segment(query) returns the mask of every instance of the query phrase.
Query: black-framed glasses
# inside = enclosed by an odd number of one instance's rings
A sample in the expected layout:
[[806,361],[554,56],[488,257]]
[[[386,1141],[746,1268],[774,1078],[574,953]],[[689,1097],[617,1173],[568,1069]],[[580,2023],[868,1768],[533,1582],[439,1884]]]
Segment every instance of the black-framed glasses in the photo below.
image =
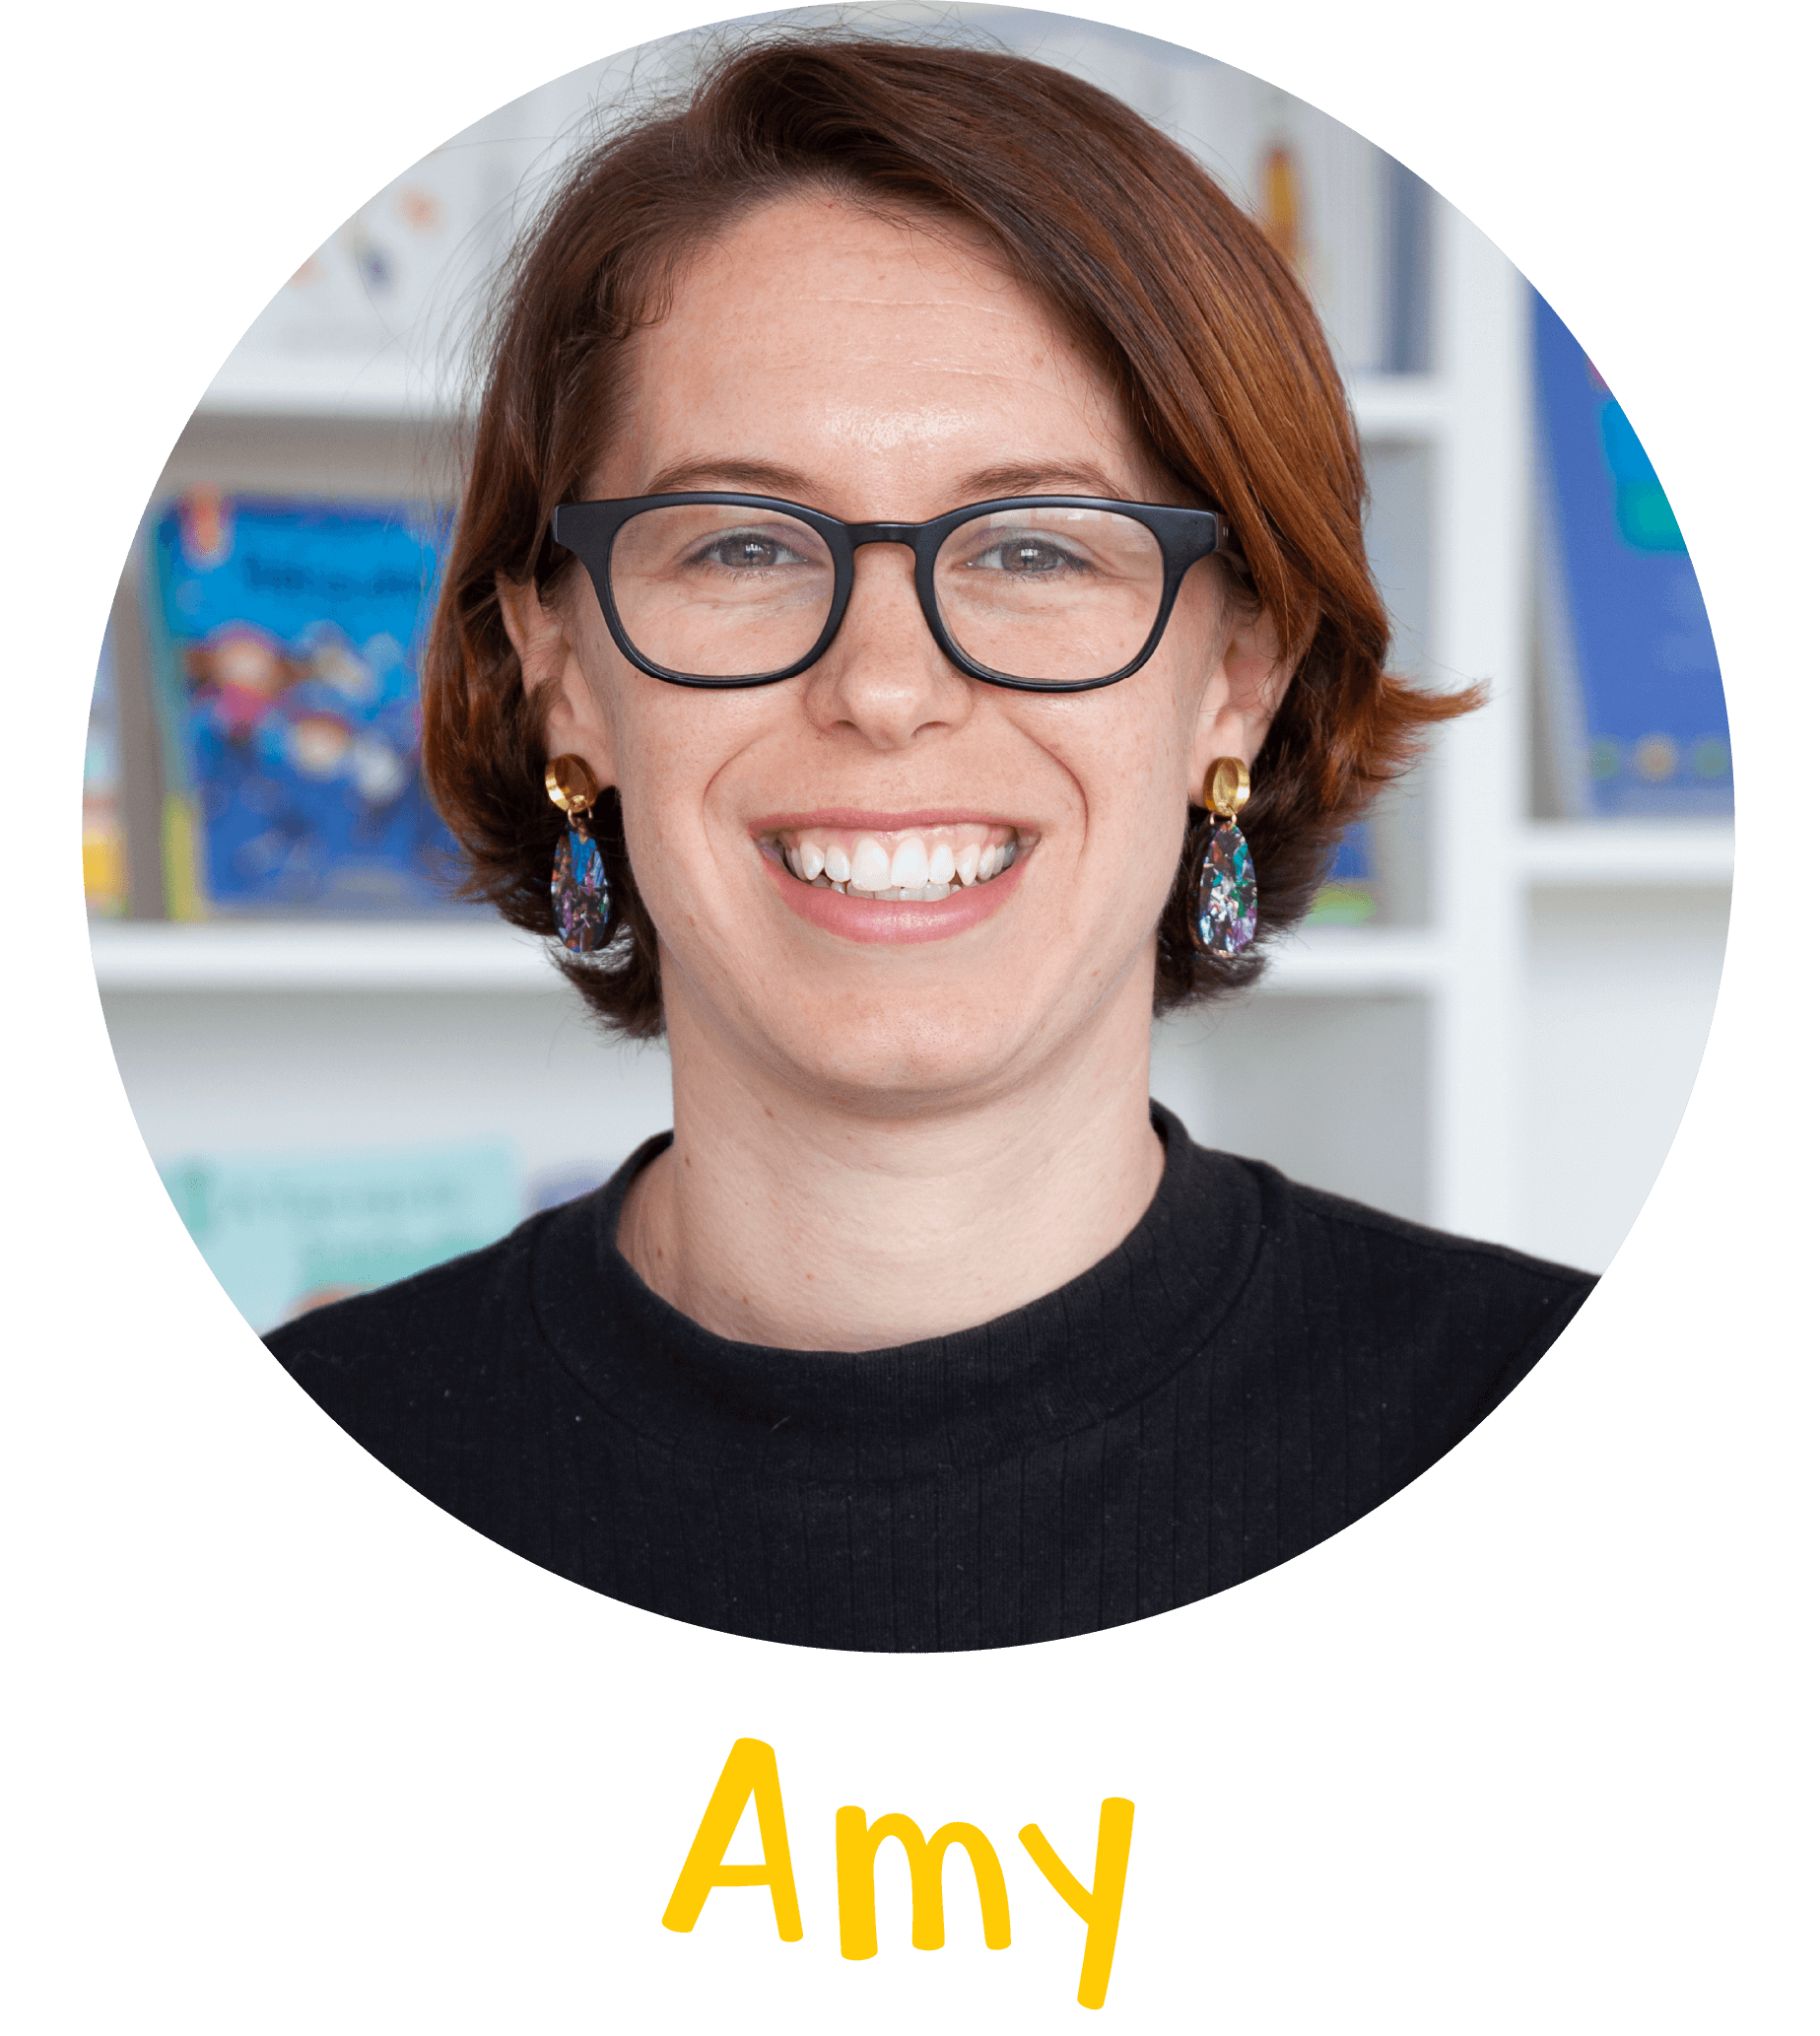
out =
[[833,644],[851,595],[856,548],[869,543],[906,544],[914,554],[916,591],[928,626],[945,656],[967,675],[994,685],[1036,691],[1080,691],[1115,683],[1139,669],[1161,642],[1185,572],[1197,561],[1218,552],[1237,559],[1228,523],[1217,511],[1064,495],[1014,497],[974,504],[921,522],[847,522],[786,500],[741,493],[689,492],[561,505],[551,534],[585,565],[616,645],[640,670],[670,683],[712,688],[750,687],[789,679],[813,665]]

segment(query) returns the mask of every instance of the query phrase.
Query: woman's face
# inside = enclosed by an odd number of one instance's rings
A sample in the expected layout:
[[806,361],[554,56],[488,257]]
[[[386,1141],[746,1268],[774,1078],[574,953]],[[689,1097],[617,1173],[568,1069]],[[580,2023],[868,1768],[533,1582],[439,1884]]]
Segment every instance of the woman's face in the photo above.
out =
[[[663,996],[673,1038],[705,1037],[790,1084],[877,1115],[930,1110],[1037,1078],[1055,1052],[1082,1048],[1112,1011],[1148,1025],[1156,923],[1176,871],[1184,814],[1215,755],[1253,756],[1266,728],[1274,679],[1271,645],[1227,606],[1211,560],[1190,569],[1160,649],[1129,679],[1094,692],[1043,697],[974,682],[945,660],[922,620],[908,548],[877,543],[858,550],[852,597],[836,643],[807,673],[770,686],[710,693],[653,680],[618,653],[585,576],[570,573],[548,606],[506,588],[506,613],[531,685],[559,676],[547,747],[581,754],[621,794],[631,861],[660,938]],[[850,520],[917,520],[989,497],[1047,492],[1183,502],[1155,466],[1107,382],[989,252],[943,227],[893,224],[824,193],[769,205],[713,244],[684,273],[667,315],[639,335],[611,442],[589,478],[592,498],[716,488],[779,496]],[[877,899],[915,881],[934,897]]]

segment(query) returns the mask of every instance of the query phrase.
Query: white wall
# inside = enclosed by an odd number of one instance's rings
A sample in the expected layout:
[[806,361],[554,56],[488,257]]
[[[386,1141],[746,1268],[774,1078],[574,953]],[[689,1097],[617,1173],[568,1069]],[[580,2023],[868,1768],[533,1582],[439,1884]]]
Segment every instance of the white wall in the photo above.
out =
[[1713,889],[1538,891],[1531,897],[1520,1074],[1523,1129],[1519,1227],[1511,1242],[1542,1255],[1603,1270],[1619,1247],[1668,1151],[1699,1066],[1718,993],[1729,906],[1727,891]]

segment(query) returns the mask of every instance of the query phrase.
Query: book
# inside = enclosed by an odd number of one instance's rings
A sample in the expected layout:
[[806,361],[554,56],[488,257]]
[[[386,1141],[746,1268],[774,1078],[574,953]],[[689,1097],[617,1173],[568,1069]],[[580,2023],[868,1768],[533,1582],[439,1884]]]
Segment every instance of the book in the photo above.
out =
[[1325,879],[1307,915],[1308,924],[1365,924],[1378,917],[1381,903],[1379,877],[1370,819],[1355,822],[1340,840]]
[[237,1310],[261,1333],[315,1306],[395,1281],[496,1241],[514,1227],[522,1215],[522,1191],[515,1156],[506,1144],[486,1141],[448,1146],[300,1156],[195,1156],[160,1167],[161,1178],[192,1240]]
[[1547,800],[1563,817],[1728,817],[1732,809],[1731,752],[1720,671],[1700,589],[1674,511],[1638,437],[1610,389],[1552,307],[1532,293],[1539,527],[1538,653]]
[[165,776],[164,847],[167,905],[172,918],[294,912],[401,915],[448,905],[456,871],[455,845],[430,803],[421,774],[421,729],[416,661],[433,600],[448,516],[408,507],[231,497],[199,490],[153,516],[149,531],[148,627]]
[[112,625],[103,638],[90,709],[84,763],[82,855],[86,908],[91,916],[118,916],[126,912],[129,901],[129,875],[123,798],[122,747],[119,685]]

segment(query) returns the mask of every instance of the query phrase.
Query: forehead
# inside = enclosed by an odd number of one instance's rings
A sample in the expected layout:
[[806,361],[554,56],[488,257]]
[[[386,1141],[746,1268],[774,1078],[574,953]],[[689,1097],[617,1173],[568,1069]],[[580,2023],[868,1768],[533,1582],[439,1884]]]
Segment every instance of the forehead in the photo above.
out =
[[603,493],[643,492],[660,472],[719,460],[786,468],[842,491],[892,482],[895,501],[837,513],[933,513],[903,499],[905,491],[938,494],[967,471],[1000,466],[1095,465],[1124,493],[1142,486],[1152,467],[1108,378],[1069,338],[1052,311],[1011,275],[984,239],[946,220],[885,218],[846,199],[816,192],[769,204],[711,241],[681,273],[664,316],[636,335]]

